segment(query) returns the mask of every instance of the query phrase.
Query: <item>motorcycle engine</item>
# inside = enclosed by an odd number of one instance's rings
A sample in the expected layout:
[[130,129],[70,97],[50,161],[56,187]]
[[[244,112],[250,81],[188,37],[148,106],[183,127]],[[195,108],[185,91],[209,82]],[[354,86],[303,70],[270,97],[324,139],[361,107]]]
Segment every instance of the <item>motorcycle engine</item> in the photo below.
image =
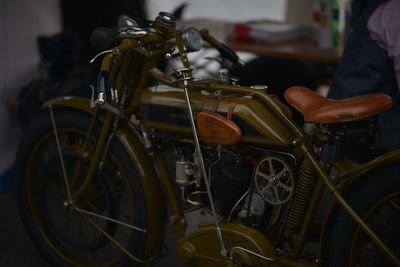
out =
[[258,227],[261,225],[263,218],[275,208],[286,204],[293,195],[294,187],[294,172],[292,166],[287,158],[281,155],[268,153],[268,154],[257,155],[258,162],[252,164],[247,160],[240,157],[225,156],[218,167],[217,177],[214,178],[213,187],[212,186],[215,205],[219,214],[237,222],[254,227]]
[[[268,219],[268,214],[272,213],[276,206],[281,206],[289,201],[294,191],[294,173],[292,165],[288,157],[273,153],[268,153],[257,151],[248,151],[248,155],[244,156],[241,152],[233,150],[216,150],[214,146],[203,148],[203,154],[210,184],[215,208],[218,215],[236,223],[247,225],[253,227],[258,227],[265,222],[262,218]],[[205,189],[202,185],[202,178],[198,156],[192,149],[186,149],[186,153],[180,153],[179,160],[176,161],[176,181],[183,191],[183,199],[186,203],[207,209],[208,205]],[[185,151],[181,147],[180,151]]]
[[220,214],[227,217],[230,211],[235,204],[246,192],[250,186],[251,183],[252,171],[253,173],[252,166],[232,157],[227,156],[223,159],[218,168],[217,176],[213,182],[212,187],[213,195],[215,199],[215,206],[217,210]]

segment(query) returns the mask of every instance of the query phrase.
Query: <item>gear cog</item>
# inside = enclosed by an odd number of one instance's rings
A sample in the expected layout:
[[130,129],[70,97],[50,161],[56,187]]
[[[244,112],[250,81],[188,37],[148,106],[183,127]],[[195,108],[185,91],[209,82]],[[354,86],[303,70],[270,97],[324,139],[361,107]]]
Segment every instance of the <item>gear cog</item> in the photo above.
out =
[[294,191],[294,177],[292,169],[284,158],[276,155],[270,155],[261,159],[258,163],[256,167],[254,176],[256,189],[262,198],[268,203],[272,205],[281,205],[286,203],[291,197]]

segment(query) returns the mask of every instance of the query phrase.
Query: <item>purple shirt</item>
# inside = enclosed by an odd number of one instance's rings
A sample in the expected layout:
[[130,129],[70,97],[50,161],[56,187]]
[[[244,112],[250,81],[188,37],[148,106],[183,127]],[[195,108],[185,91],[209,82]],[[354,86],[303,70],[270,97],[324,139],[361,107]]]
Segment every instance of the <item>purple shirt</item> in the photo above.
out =
[[400,0],[390,0],[377,8],[369,18],[367,27],[370,33],[371,38],[381,47],[386,50],[389,57],[392,60],[394,69],[396,74],[397,84],[398,89],[400,92]]

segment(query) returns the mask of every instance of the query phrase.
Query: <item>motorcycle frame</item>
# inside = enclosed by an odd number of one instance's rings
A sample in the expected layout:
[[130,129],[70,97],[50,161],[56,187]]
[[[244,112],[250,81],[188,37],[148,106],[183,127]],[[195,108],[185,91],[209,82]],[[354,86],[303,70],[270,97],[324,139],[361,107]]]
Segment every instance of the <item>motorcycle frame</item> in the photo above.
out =
[[[389,152],[367,163],[351,168],[347,167],[346,162],[337,163],[345,172],[334,180],[328,176],[332,167],[319,162],[315,154],[313,145],[306,133],[296,125],[274,100],[270,95],[248,87],[243,87],[235,85],[222,84],[212,81],[208,83],[188,83],[188,89],[192,92],[204,90],[213,93],[219,90],[222,94],[231,95],[250,96],[272,109],[274,117],[281,121],[282,125],[289,129],[293,137],[285,140],[286,146],[281,147],[284,152],[290,152],[299,160],[307,159],[319,175],[299,234],[292,238],[294,258],[298,256],[303,248],[310,230],[311,222],[325,187],[334,195],[334,207],[341,207],[361,229],[384,253],[394,263],[400,266],[400,260],[371,229],[346,201],[343,195],[344,189],[350,188],[352,184],[378,168],[395,161],[400,160],[400,149]],[[146,250],[147,255],[154,255],[162,241],[164,226],[162,222],[165,208],[163,204],[161,187],[157,177],[161,178],[171,209],[171,221],[174,225],[179,239],[186,235],[186,223],[181,205],[176,194],[174,183],[170,174],[166,160],[163,154],[164,149],[161,143],[153,145],[155,164],[159,173],[156,172],[146,149],[141,135],[121,113],[118,109],[109,104],[92,109],[89,100],[75,97],[64,97],[47,101],[42,108],[68,108],[77,109],[90,114],[93,116],[92,126],[99,119],[103,124],[99,138],[99,144],[109,136],[113,122],[117,119],[121,121],[116,132],[116,136],[127,150],[132,160],[138,167],[139,175],[146,189],[146,197],[153,199],[149,204],[149,223],[148,234],[149,240]],[[161,72],[155,67],[160,57],[172,51],[170,46],[155,46],[153,50],[148,51],[139,82],[134,92],[132,99],[124,108],[124,114],[140,114],[140,98],[143,92],[148,86],[149,79],[153,78],[163,84],[176,87],[177,81]],[[113,53],[104,57],[101,71],[109,72],[116,58],[125,52],[143,45],[165,43],[170,39],[175,37],[181,60],[185,68],[191,68],[182,41],[180,31],[176,30],[145,36],[139,41],[133,39],[123,43],[114,49]],[[105,145],[99,145],[94,152],[90,169],[88,174],[75,197],[85,194],[85,190],[93,178],[105,149]],[[204,39],[212,46],[218,48],[220,44],[204,30],[200,32]],[[280,266],[305,266],[293,260],[286,260],[281,262]],[[321,237],[324,237],[324,230],[329,222],[331,211],[326,217]],[[337,181],[348,180],[343,188],[337,187]],[[118,77],[117,87],[123,87],[122,77]],[[87,139],[92,134],[90,129],[87,134]]]

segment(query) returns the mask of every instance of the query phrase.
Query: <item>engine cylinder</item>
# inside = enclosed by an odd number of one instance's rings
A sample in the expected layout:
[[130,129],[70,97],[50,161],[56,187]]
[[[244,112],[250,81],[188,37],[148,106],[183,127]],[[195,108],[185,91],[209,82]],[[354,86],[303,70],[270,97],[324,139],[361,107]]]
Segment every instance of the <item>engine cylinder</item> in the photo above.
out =
[[219,207],[219,212],[223,214],[228,211],[236,202],[247,190],[250,186],[252,174],[252,170],[251,166],[242,165],[238,164],[232,159],[228,160],[223,160],[220,165],[220,169],[219,173],[214,182],[213,187],[213,193],[217,202],[217,207]]

